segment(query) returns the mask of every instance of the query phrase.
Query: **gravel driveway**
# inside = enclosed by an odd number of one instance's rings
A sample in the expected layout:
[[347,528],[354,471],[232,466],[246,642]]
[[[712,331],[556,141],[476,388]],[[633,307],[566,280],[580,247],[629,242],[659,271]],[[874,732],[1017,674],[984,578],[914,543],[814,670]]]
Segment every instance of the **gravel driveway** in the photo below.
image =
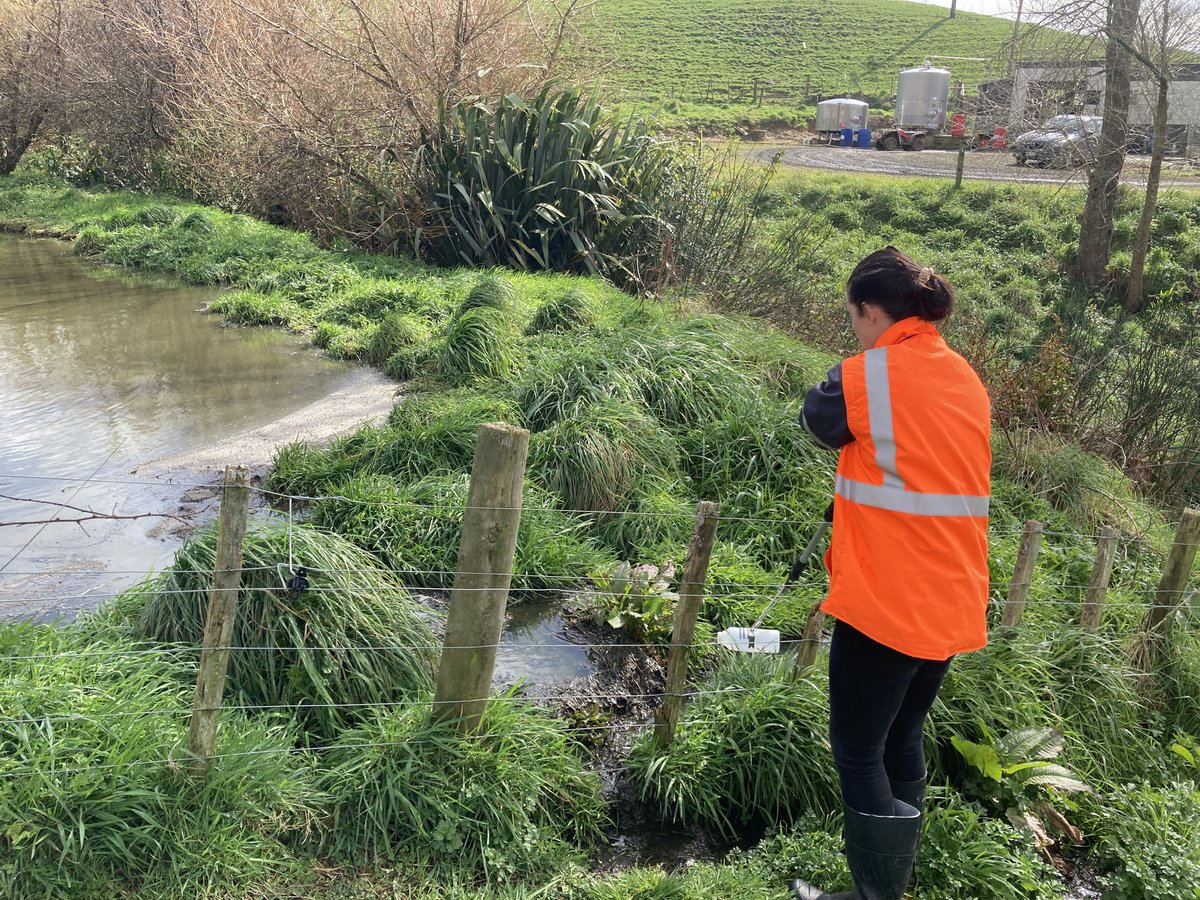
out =
[[[785,166],[853,173],[944,178],[954,178],[957,161],[957,151],[926,150],[914,152],[804,145],[780,145],[753,149],[751,156],[767,163],[775,153],[781,153],[781,163]],[[976,180],[1041,183],[1045,184],[1087,186],[1086,170],[1048,169],[1016,166],[1012,155],[1007,152],[985,151],[968,151],[965,161],[964,178]],[[1200,187],[1195,167],[1186,161],[1168,160],[1164,166],[1162,187]],[[1149,166],[1149,157],[1129,156],[1121,180],[1134,185],[1143,185]]]

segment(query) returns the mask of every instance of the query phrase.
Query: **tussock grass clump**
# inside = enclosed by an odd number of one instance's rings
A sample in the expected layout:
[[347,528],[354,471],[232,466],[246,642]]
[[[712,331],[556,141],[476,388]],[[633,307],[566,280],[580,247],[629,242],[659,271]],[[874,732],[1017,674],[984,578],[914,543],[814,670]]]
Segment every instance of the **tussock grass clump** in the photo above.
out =
[[461,389],[438,393],[419,393],[408,396],[394,407],[386,427],[364,426],[353,433],[334,440],[329,448],[313,448],[303,443],[288,444],[277,451],[267,485],[273,490],[300,496],[319,496],[328,493],[337,483],[357,474],[382,474],[406,481],[470,470],[479,426],[485,422],[519,423],[519,417],[511,402],[499,397]]
[[722,417],[751,394],[751,378],[737,363],[732,346],[717,332],[688,330],[686,323],[678,330],[662,326],[629,341],[625,348],[624,368],[635,373],[642,401],[653,415],[669,427],[691,426]]
[[1194,624],[1189,626],[1178,625],[1167,630],[1168,651],[1164,655],[1163,662],[1157,674],[1168,701],[1168,714],[1172,725],[1178,732],[1200,737],[1200,651],[1200,636],[1193,632]]
[[[787,576],[781,567],[767,571],[747,548],[725,542],[715,546],[708,571],[708,589],[702,613],[718,630],[734,625],[748,625],[754,622],[768,604],[774,601]],[[800,637],[811,608],[824,597],[826,589],[825,576],[819,561],[814,561],[805,576],[778,601],[764,620],[762,627],[779,630],[784,636]],[[791,560],[780,560],[790,565]]]
[[380,713],[342,736],[328,755],[320,786],[330,797],[331,820],[324,840],[327,851],[356,860],[374,861],[405,853],[418,854],[448,868],[474,868],[492,881],[549,873],[569,861],[581,861],[582,850],[599,838],[604,815],[597,776],[586,772],[570,746],[565,730],[544,712],[507,696],[491,699],[478,732],[460,737],[452,725],[432,720],[429,703]]
[[1060,722],[1047,701],[1046,686],[1054,683],[1055,675],[1050,658],[1036,651],[1039,639],[1018,629],[1005,629],[992,632],[987,647],[979,651],[958,656],[950,668],[927,721],[927,731],[937,749],[930,767],[952,772],[958,767],[958,753],[949,745],[953,734],[978,742],[987,740],[981,724],[993,735],[1002,735],[1024,728],[1053,728]]
[[314,345],[324,349],[327,355],[335,359],[350,360],[366,359],[379,328],[373,323],[360,326],[343,325],[326,321],[319,324],[313,338]]
[[841,807],[838,783],[827,741],[828,713],[824,686],[816,681],[797,677],[792,656],[730,654],[720,662],[712,678],[683,710],[675,741],[663,752],[648,734],[634,746],[628,767],[643,796],[655,802],[668,820],[686,824],[703,823],[731,835],[737,826],[762,817],[768,821],[787,820],[806,811],[827,814]]
[[430,328],[424,320],[406,313],[391,312],[382,320],[367,346],[365,358],[368,363],[375,366],[384,366],[389,359],[400,351],[427,343],[430,338]]
[[177,210],[165,205],[152,205],[142,209],[132,216],[134,224],[153,226],[166,226],[174,224],[179,214]]
[[[284,294],[276,292],[264,293],[248,290],[234,290],[223,294],[208,305],[208,311],[218,314],[235,324],[248,326],[269,325],[286,326],[296,318],[299,310],[295,302]],[[327,342],[316,344],[322,347],[327,346]],[[326,332],[331,336],[333,332]]]
[[1162,523],[1162,516],[1147,502],[1139,498],[1131,481],[1117,468],[1105,460],[1060,437],[1033,429],[1025,429],[998,436],[993,442],[995,472],[1040,497],[1045,497],[1053,507],[1063,513],[1072,528],[1093,534],[1105,525],[1111,524],[1128,534],[1140,534]]
[[399,381],[408,381],[423,375],[436,375],[439,360],[438,346],[428,345],[408,347],[398,351],[388,358],[384,365],[385,375]]
[[640,392],[634,373],[626,368],[601,340],[593,339],[578,343],[565,338],[549,345],[521,368],[511,389],[513,396],[530,428],[536,431],[543,430],[580,413],[593,405],[609,401],[640,403]]
[[692,489],[700,496],[720,499],[723,537],[748,549],[759,562],[771,566],[788,565],[808,541],[830,500],[836,456],[815,444],[800,425],[800,403],[753,396],[733,404],[723,417],[681,433],[680,442],[686,473],[692,478]]
[[221,715],[219,755],[204,780],[193,779],[186,769],[188,727],[193,690],[191,669],[172,654],[156,654],[103,626],[86,628],[7,624],[0,627],[0,811],[0,895],[17,900],[28,898],[110,898],[116,896],[204,896],[245,891],[249,885],[289,870],[293,857],[282,841],[302,831],[315,812],[313,786],[306,760],[294,752],[294,734],[276,720],[228,709]]
[[202,234],[211,234],[213,230],[214,226],[210,217],[200,210],[193,210],[183,215],[175,225],[180,229],[192,231]]
[[510,320],[505,312],[491,307],[482,306],[466,310],[453,321],[440,348],[440,372],[446,375],[468,378],[499,378],[509,374],[516,359],[515,337]]
[[79,231],[73,242],[73,250],[77,255],[93,257],[103,254],[109,244],[109,236],[107,231],[97,225],[89,225]]
[[531,336],[546,333],[567,333],[594,324],[595,314],[588,295],[576,287],[558,297],[546,301],[539,306],[526,330],[526,334]]
[[[311,512],[314,524],[337,532],[379,557],[408,584],[431,588],[451,587],[457,566],[457,554],[469,485],[469,474],[429,477],[407,484],[382,475],[360,475],[336,487],[337,496],[315,503]],[[553,509],[554,499],[542,491],[527,486],[524,496],[512,584],[515,591],[543,588],[565,588],[615,564],[611,558],[581,534],[584,524]]]
[[[293,708],[305,729],[327,736],[364,715],[363,707],[410,697],[430,688],[437,644],[421,607],[411,599],[399,581],[368,555],[344,538],[303,525],[289,527],[279,522],[255,521],[248,530],[244,548],[242,587],[229,662],[227,689],[247,705]],[[216,528],[208,528],[184,544],[169,567],[144,587],[145,605],[136,621],[136,631],[147,638],[197,647],[202,641],[217,538]],[[288,590],[289,559],[308,570],[309,588],[298,593]],[[360,708],[335,708],[341,704],[360,704]]]
[[672,482],[677,470],[679,450],[671,434],[635,404],[618,401],[598,403],[536,435],[531,440],[529,469],[531,476],[542,486],[561,497],[566,509],[603,512],[616,510],[657,483]]
[[488,274],[479,278],[461,302],[455,314],[460,317],[469,310],[479,308],[491,308],[506,313],[511,313],[516,299],[516,291],[511,281],[499,274]]
[[610,513],[600,513],[586,517],[590,523],[590,532],[606,545],[612,548],[622,559],[658,562],[671,555],[677,562],[684,559],[693,528],[697,504],[679,497],[679,489],[672,485],[646,491],[633,497],[619,509]]

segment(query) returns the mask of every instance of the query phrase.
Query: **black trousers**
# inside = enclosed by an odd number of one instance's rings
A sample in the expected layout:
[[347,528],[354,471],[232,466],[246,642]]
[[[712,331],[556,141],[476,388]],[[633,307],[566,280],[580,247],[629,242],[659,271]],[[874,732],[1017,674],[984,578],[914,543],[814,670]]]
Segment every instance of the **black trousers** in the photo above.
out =
[[922,743],[924,723],[952,660],[933,661],[907,656],[875,641],[840,620],[833,630],[829,664],[830,700],[830,734],[834,761],[839,773],[843,800],[849,808],[870,815],[893,815],[893,795],[888,781],[916,781],[927,777]]

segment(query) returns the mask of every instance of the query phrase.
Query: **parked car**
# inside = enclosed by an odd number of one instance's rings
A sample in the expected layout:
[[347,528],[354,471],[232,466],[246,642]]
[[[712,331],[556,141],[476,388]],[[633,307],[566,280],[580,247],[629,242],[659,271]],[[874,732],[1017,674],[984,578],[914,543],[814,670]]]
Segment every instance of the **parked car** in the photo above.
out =
[[1102,120],[1101,116],[1059,115],[1047,120],[1036,130],[1021,134],[1011,146],[1018,167],[1028,164],[1053,167],[1074,167],[1094,160],[1098,146]]

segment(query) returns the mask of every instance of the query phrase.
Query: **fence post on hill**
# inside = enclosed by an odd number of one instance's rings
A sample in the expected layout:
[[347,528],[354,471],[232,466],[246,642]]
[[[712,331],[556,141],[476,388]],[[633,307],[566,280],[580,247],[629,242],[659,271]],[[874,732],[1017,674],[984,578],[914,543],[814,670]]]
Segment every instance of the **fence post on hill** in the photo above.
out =
[[1160,582],[1156,591],[1154,601],[1145,621],[1144,632],[1150,647],[1152,664],[1157,665],[1165,648],[1164,638],[1170,615],[1180,603],[1189,580],[1200,543],[1200,510],[1185,509],[1168,556]]
[[960,144],[957,155],[956,172],[954,186],[956,190],[961,189],[963,180],[965,165],[966,145],[965,141]]
[[433,714],[438,719],[454,721],[460,733],[469,733],[479,726],[487,705],[513,571],[529,440],[529,431],[503,423],[489,423],[479,427],[441,659],[437,675]]
[[1098,539],[1096,554],[1089,584],[1086,591],[1080,623],[1083,628],[1093,630],[1098,628],[1103,612],[1103,608],[1112,575],[1119,535],[1118,529],[1110,525],[1103,528]]
[[250,472],[247,466],[226,466],[219,515],[218,538],[201,653],[189,729],[188,746],[191,757],[189,768],[193,776],[203,776],[210,767],[216,740],[241,579],[244,539],[248,517]]
[[701,501],[698,506],[674,618],[672,641],[668,659],[667,673],[663,704],[655,713],[655,739],[658,746],[664,748],[672,742],[676,731],[685,687],[688,659],[700,607],[703,600],[708,567],[712,551],[719,508],[717,504],[709,501]]
[[1030,519],[1026,524],[1002,616],[1001,626],[1006,627],[1018,624],[1023,614],[1029,595],[1033,574],[1043,535],[1044,527],[1042,523]]

